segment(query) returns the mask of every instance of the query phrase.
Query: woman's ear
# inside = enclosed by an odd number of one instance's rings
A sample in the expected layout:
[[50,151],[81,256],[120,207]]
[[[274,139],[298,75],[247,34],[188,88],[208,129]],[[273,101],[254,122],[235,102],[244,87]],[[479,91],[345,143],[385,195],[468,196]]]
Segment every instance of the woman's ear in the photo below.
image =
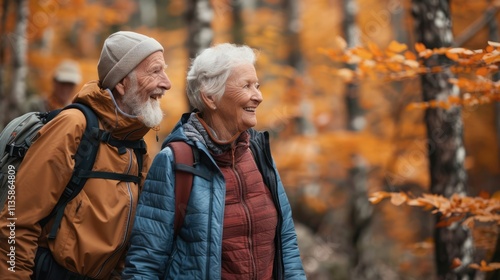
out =
[[206,108],[214,110],[216,109],[216,103],[213,95],[211,96],[207,96],[204,92],[200,92],[201,96],[202,99],[205,104]]

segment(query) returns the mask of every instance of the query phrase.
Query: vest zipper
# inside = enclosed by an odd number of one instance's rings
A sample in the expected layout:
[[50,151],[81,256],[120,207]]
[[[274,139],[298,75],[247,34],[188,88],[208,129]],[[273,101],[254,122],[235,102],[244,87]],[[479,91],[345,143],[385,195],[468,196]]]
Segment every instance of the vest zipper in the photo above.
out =
[[[133,195],[131,189],[130,182],[125,182],[127,187],[127,189],[129,196],[129,200],[130,206],[128,212],[126,223],[125,233],[124,234],[121,243],[113,253],[105,260],[103,264],[100,268],[96,275],[92,276],[92,278],[96,278],[99,277],[102,271],[106,265],[124,246],[128,236],[131,220],[133,200]],[[129,155],[129,164],[126,172],[127,176],[129,174],[132,167],[133,161],[133,155],[134,153],[128,148],[127,147],[127,152]]]
[[251,275],[252,274],[251,279],[257,279],[256,276],[257,275],[256,270],[256,266],[253,249],[253,231],[250,212],[244,198],[244,185],[238,172],[236,169],[235,160],[235,145],[232,148],[232,169],[237,179],[238,185],[240,192],[240,197],[243,208],[247,217],[248,225],[248,239],[250,255],[250,260],[252,267]]

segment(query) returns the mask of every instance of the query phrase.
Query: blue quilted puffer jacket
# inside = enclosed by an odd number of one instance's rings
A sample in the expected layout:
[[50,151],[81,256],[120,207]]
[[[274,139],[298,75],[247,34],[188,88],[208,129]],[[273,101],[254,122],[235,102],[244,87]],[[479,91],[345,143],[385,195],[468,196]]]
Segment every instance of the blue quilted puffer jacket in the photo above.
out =
[[[174,238],[174,212],[175,205],[173,159],[173,151],[168,147],[164,148],[155,158],[147,176],[143,191],[140,197],[131,238],[131,244],[126,259],[126,265],[121,279],[220,279],[223,222],[225,201],[225,182],[222,174],[205,146],[201,143],[188,140],[183,131],[182,126],[189,118],[189,113],[183,116],[163,145],[173,141],[184,141],[191,145],[196,145],[200,152],[200,163],[194,166],[201,171],[211,173],[210,180],[197,176],[193,177],[193,186],[182,228],[179,231],[178,236]],[[273,279],[306,279],[299,252],[295,230],[290,207],[286,194],[270,153],[268,133],[251,130],[251,149],[257,164],[266,184],[270,189],[275,204],[278,210],[278,222],[275,240],[276,245],[273,274]]]

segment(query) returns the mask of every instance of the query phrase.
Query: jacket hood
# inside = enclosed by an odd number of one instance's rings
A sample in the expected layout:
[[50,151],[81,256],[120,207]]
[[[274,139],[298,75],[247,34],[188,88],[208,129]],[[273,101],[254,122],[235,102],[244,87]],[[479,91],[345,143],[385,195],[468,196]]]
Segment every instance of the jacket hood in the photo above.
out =
[[168,143],[178,141],[190,142],[184,132],[182,128],[183,124],[185,124],[188,120],[191,114],[191,112],[187,112],[189,113],[184,113],[181,118],[177,123],[170,134],[167,137],[164,141],[162,145],[162,149],[167,146]]
[[111,132],[112,136],[121,140],[132,140],[130,141],[141,139],[150,129],[137,118],[127,116],[121,113],[116,106],[110,91],[102,89],[98,86],[98,81],[92,81],[85,84],[82,88],[76,95],[72,101],[87,105],[92,108],[100,120],[104,130]]

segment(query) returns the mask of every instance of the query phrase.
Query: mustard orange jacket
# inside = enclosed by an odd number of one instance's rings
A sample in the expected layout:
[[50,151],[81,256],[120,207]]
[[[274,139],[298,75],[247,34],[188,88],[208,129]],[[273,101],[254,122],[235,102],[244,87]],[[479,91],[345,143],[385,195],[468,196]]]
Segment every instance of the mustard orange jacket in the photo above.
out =
[[[97,178],[90,178],[80,193],[66,206],[56,240],[48,240],[47,236],[52,224],[52,220],[42,229],[38,222],[49,214],[60,197],[72,175],[75,154],[86,125],[85,116],[77,109],[68,109],[63,111],[41,129],[35,142],[27,153],[25,158],[16,173],[15,182],[15,228],[9,227],[12,220],[7,220],[7,207],[3,207],[0,218],[0,274],[2,279],[28,279],[32,273],[35,254],[38,246],[48,247],[59,264],[74,272],[98,279],[108,279],[120,273],[127,247],[137,204],[139,189],[138,184]],[[96,82],[90,82],[75,96],[74,101],[89,105],[97,114],[101,127],[111,132],[114,137],[125,140],[136,140],[141,138],[150,130],[137,119],[122,114],[117,110],[109,91],[100,89]],[[101,143],[93,170],[138,175],[138,166],[136,157],[132,149],[123,154],[118,153],[117,148],[105,143]],[[151,162],[145,153],[143,163],[143,179]],[[15,252],[14,261],[9,263],[12,258],[11,250]]]

